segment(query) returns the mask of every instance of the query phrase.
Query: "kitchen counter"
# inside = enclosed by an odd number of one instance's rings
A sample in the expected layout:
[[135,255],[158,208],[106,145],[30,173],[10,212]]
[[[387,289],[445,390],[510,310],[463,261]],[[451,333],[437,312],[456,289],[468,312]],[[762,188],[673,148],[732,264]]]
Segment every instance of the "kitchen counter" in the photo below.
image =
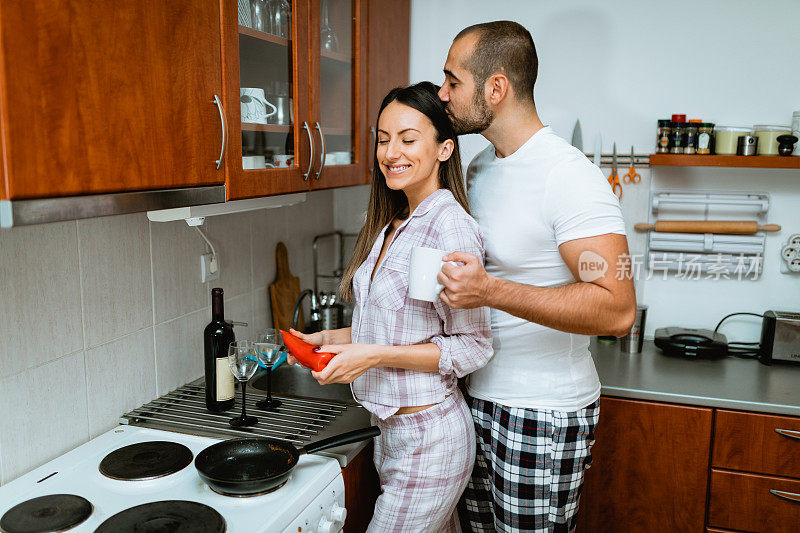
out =
[[689,360],[664,356],[652,341],[645,341],[642,353],[630,354],[620,352],[620,343],[600,343],[593,337],[590,348],[600,378],[603,395],[780,414],[800,416],[800,366],[778,365],[766,366],[755,360],[728,357],[720,360]]

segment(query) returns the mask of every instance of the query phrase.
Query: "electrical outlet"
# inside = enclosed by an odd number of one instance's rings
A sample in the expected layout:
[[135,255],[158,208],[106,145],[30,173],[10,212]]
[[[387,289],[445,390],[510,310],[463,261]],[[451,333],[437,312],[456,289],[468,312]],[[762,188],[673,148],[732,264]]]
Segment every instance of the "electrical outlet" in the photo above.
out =
[[210,253],[201,255],[201,281],[204,283],[218,279],[220,275],[219,258]]
[[800,273],[800,234],[797,234],[790,236],[785,245],[782,247],[781,252],[782,262],[780,266],[780,272],[787,274],[796,274]]

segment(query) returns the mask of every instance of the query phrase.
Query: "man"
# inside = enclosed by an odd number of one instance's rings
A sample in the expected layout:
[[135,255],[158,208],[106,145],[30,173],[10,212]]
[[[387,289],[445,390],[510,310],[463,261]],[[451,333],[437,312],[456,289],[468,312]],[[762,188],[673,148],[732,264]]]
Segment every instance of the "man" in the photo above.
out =
[[444,265],[438,278],[445,288],[440,298],[453,308],[491,307],[495,355],[488,365],[470,376],[468,387],[470,404],[478,436],[478,457],[471,481],[459,506],[462,528],[477,531],[571,531],[575,525],[584,469],[589,467],[594,428],[598,420],[600,385],[588,348],[590,334],[624,336],[633,324],[636,306],[633,283],[624,266],[628,250],[619,203],[600,170],[581,153],[541,123],[535,106],[533,89],[539,63],[530,33],[517,22],[501,21],[470,26],[457,35],[450,49],[444,69],[446,79],[439,94],[460,134],[480,133],[493,144],[473,158],[467,173],[471,210],[483,230],[486,244],[486,266],[470,254],[456,251],[443,259],[463,266]]

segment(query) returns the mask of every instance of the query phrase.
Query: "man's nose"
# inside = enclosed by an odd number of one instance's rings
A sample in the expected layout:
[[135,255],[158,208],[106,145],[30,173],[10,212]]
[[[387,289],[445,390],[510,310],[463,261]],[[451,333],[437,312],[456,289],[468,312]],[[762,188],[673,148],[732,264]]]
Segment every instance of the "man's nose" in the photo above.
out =
[[448,102],[449,100],[449,96],[445,88],[445,85],[442,85],[438,92],[438,96],[440,100],[444,102]]

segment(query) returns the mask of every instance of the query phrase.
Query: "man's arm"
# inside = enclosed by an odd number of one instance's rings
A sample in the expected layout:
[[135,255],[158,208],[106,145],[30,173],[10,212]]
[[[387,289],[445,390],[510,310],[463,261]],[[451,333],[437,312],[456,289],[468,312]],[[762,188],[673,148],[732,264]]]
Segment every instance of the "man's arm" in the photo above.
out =
[[[591,335],[609,335],[622,336],[628,333],[635,319],[636,305],[633,281],[628,268],[624,266],[621,270],[618,265],[628,265],[620,258],[629,257],[626,236],[617,234],[607,234],[599,236],[572,240],[559,245],[559,253],[577,281],[568,285],[552,288],[543,288],[509,281],[489,275],[475,256],[459,251],[442,258],[446,261],[463,262],[463,266],[445,264],[438,278],[445,288],[441,295],[443,301],[453,308],[491,307],[535,323],[566,332]],[[593,254],[599,255],[606,264],[606,272],[595,279],[599,258]]]

